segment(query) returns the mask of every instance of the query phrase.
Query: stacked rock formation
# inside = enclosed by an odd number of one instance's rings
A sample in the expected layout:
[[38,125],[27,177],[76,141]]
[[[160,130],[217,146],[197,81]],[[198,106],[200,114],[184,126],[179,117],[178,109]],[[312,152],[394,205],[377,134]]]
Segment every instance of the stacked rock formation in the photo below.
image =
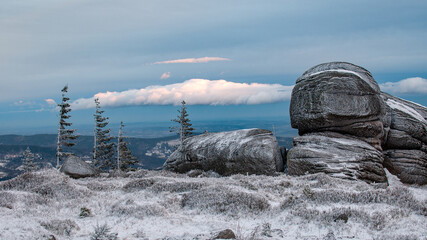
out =
[[281,156],[277,141],[271,131],[260,129],[245,129],[241,130],[215,133],[207,133],[200,135],[194,136],[185,140],[182,147],[178,148],[167,160],[162,169],[183,173],[196,169],[207,171],[211,170],[225,176],[235,174],[260,174],[271,175],[278,171],[283,171],[283,160]]
[[[403,182],[425,184],[427,176],[425,143],[427,143],[426,124],[427,111],[425,107],[408,102],[381,92],[378,85],[369,71],[361,67],[345,62],[332,62],[318,65],[305,72],[297,81],[292,93],[290,108],[291,126],[298,129],[300,136],[294,139],[294,147],[288,152],[288,172],[292,175],[300,175],[308,173],[324,172],[333,176],[349,179],[359,179],[367,182],[383,184],[388,182],[382,165],[387,167],[391,172],[397,174]],[[403,137],[406,142],[401,141]]]

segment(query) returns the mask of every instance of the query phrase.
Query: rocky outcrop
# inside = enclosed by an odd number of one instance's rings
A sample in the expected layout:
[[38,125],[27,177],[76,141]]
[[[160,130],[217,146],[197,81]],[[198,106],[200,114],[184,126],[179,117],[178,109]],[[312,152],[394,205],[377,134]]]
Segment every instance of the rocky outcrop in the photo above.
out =
[[80,158],[76,156],[72,155],[70,155],[64,162],[60,169],[60,171],[71,177],[75,178],[79,178],[95,176],[97,173],[96,169],[95,169],[87,163],[85,162]]
[[362,180],[371,183],[386,183],[387,181],[384,170],[382,165],[383,161],[382,153],[367,143],[354,137],[346,136],[338,133],[328,132],[310,133],[294,138],[294,146],[290,151],[288,155],[288,173],[294,175],[303,175],[307,173],[314,173],[323,172],[331,176],[336,177],[353,180]]
[[384,101],[381,97],[378,85],[375,81],[370,73],[365,69],[349,63],[339,62],[322,64],[314,67],[305,72],[301,77],[297,79],[296,84],[293,90],[290,106],[291,127],[298,129],[300,135],[313,132],[332,131],[361,137],[380,150],[381,143],[380,141],[384,135],[382,118],[385,114],[386,109]]
[[170,156],[164,164],[163,169],[183,173],[196,169],[207,171],[214,171],[222,175],[243,174],[260,174],[271,175],[278,171],[283,171],[283,163],[277,141],[271,131],[260,129],[245,129],[242,130],[214,133],[207,133],[191,137],[185,140],[183,145]]
[[339,62],[335,62],[318,65],[308,70],[298,79],[292,93],[290,108],[291,124],[293,128],[297,128],[301,136],[294,139],[294,147],[288,152],[288,174],[293,175],[300,175],[308,173],[324,172],[335,177],[379,183],[386,183],[387,181],[383,167],[382,149],[381,145],[386,134],[384,130],[384,121],[387,109],[378,86],[372,76],[366,69],[349,63]]
[[405,183],[416,184],[427,184],[427,108],[411,102],[383,93],[382,96],[388,108],[387,110],[390,121],[390,129],[384,144],[384,166],[392,173],[398,176],[401,181]]
[[379,88],[372,76],[366,69],[349,63],[333,62],[318,65],[305,72],[297,81],[292,93],[290,112],[292,127],[298,128],[300,136],[294,139],[294,146],[288,154],[288,172],[292,175],[300,175],[306,172],[324,172],[332,176],[350,179],[360,179],[368,182],[383,183],[387,182],[383,166],[396,175],[405,183],[427,184],[427,120],[427,109],[417,104],[380,92]]

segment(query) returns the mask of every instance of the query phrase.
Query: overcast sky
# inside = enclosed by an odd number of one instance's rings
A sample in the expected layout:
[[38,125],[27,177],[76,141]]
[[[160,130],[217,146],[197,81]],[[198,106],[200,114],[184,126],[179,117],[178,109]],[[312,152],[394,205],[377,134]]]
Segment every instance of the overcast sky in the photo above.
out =
[[346,61],[362,66],[370,71],[383,90],[427,106],[427,1],[317,1],[242,1],[217,0],[213,1],[154,1],[127,0],[123,1],[97,0],[62,1],[52,0],[2,0],[0,11],[0,123],[0,132],[27,126],[57,126],[57,115],[53,109],[60,100],[60,91],[64,85],[69,84],[69,95],[74,104],[72,121],[77,124],[91,124],[93,111],[91,101],[94,96],[103,97],[106,113],[115,122],[167,121],[176,115],[176,105],[184,96],[191,105],[188,110],[195,121],[209,119],[270,118],[278,117],[288,121],[288,108],[291,90],[296,78],[311,66],[330,61]]

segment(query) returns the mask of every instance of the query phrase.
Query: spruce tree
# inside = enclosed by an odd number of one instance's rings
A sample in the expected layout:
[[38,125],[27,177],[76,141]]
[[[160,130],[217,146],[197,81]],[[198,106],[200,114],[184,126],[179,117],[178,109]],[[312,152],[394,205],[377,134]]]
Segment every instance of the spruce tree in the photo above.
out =
[[135,165],[139,162],[137,158],[133,156],[131,151],[128,147],[128,142],[125,141],[126,136],[125,138],[123,135],[124,134],[123,129],[125,125],[121,121],[120,125],[118,137],[117,152],[117,169],[119,169],[123,171],[131,171],[136,169]]
[[95,167],[101,170],[105,171],[114,168],[114,143],[110,141],[114,138],[110,136],[110,128],[106,129],[108,122],[109,117],[103,117],[102,115],[105,111],[101,110],[100,103],[97,97],[95,100],[96,107],[94,116],[95,122],[94,137],[93,162]]
[[192,135],[193,130],[195,129],[191,127],[192,125],[189,118],[187,117],[189,116],[186,109],[186,102],[183,100],[181,103],[181,109],[176,111],[179,113],[176,119],[172,119],[171,121],[179,123],[179,127],[172,127],[170,128],[170,132],[174,132],[178,134],[180,137],[180,146],[182,146],[185,139]]
[[23,171],[25,172],[29,172],[37,170],[37,166],[34,162],[34,155],[31,151],[29,147],[26,147],[28,148],[24,151],[23,158]]
[[76,144],[72,141],[78,137],[75,133],[76,129],[67,129],[73,124],[67,120],[72,116],[68,115],[71,110],[70,104],[67,102],[71,99],[65,96],[68,91],[68,84],[61,90],[62,94],[62,101],[58,106],[60,109],[60,117],[58,133],[57,142],[57,168],[59,168],[61,163],[67,156],[72,153],[65,151]]

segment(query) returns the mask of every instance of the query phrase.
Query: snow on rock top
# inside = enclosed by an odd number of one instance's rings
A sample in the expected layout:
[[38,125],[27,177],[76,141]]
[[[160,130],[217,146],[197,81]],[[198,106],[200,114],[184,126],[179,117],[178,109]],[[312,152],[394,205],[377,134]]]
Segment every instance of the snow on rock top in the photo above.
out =
[[427,124],[427,122],[425,118],[413,108],[400,102],[398,102],[392,99],[388,99],[386,102],[388,106],[392,108],[393,109],[398,110],[404,113],[421,122],[422,123]]
[[314,75],[326,72],[337,72],[351,74],[355,75],[367,83],[377,92],[381,91],[380,90],[379,86],[373,78],[370,72],[364,68],[350,63],[344,62],[328,62],[330,63],[325,63],[317,65],[309,69],[305,72],[296,81],[297,84],[304,79],[306,79]]
[[355,75],[360,78],[363,79],[363,77],[361,75],[354,71],[339,69],[329,69],[331,70],[326,70],[313,73],[308,76],[309,77],[327,72],[331,72],[346,73]]

